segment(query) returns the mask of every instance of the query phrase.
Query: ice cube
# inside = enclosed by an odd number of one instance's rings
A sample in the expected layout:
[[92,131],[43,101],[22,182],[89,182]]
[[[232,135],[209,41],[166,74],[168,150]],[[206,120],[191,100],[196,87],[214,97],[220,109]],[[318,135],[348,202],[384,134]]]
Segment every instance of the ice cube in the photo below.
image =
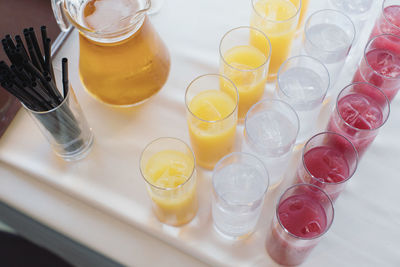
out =
[[324,155],[322,157],[323,160],[329,168],[330,170],[334,171],[340,169],[340,165],[341,166],[343,161],[343,157],[339,153],[338,151],[329,149],[330,150],[325,151]]
[[363,13],[367,11],[371,8],[373,1],[374,0],[348,0],[349,6],[350,11],[359,13]]
[[382,112],[379,108],[371,106],[370,107],[370,108],[366,110],[363,114],[363,116],[370,123],[373,128],[378,127],[382,120]]
[[396,78],[397,77],[400,75],[400,67],[396,65],[392,64],[392,65],[382,67],[380,70],[380,73],[385,76],[388,77]]
[[136,2],[137,1],[121,0],[116,1],[112,0],[105,0],[101,1],[95,1],[95,11],[90,15],[86,17],[86,22],[91,29],[100,30],[114,31],[126,26],[130,23],[130,19],[133,15],[138,10],[139,6]]
[[335,171],[331,171],[331,173],[330,171],[325,179],[325,182],[332,183],[337,183],[345,180],[346,178],[346,177],[342,175]]
[[321,35],[322,40],[321,41],[323,40],[325,45],[323,46],[327,49],[332,50],[338,50],[342,48],[347,46],[349,43],[349,39],[347,35],[342,29],[335,25],[331,24],[325,24],[325,28],[322,28]]
[[343,103],[339,105],[339,110],[343,120],[350,124],[351,124],[356,120],[359,115],[359,111],[355,108],[353,107],[352,103],[348,102],[341,102]]
[[185,173],[188,166],[180,161],[174,160],[170,160],[170,174],[175,173]]
[[333,5],[334,5],[336,9],[345,11],[346,13],[350,13],[361,14],[367,11],[371,8],[373,1],[374,0],[337,0],[335,1],[331,1]]
[[355,127],[359,129],[372,129],[374,128],[373,124],[369,121],[363,116],[358,116],[354,122],[351,124]]
[[331,160],[330,151],[326,151],[322,157],[322,161],[329,167],[332,165]]
[[265,5],[265,11],[266,17],[270,20],[277,20],[279,17],[279,12],[278,5],[276,3],[270,2],[266,2]]
[[218,109],[214,106],[214,104],[207,100],[204,100],[205,107],[204,107],[208,114],[209,118],[205,118],[208,119],[213,120],[217,120],[222,118],[222,116]]
[[376,65],[380,67],[391,65],[392,65],[393,61],[393,56],[390,54],[384,51],[380,51],[376,56]]
[[292,211],[298,211],[302,210],[304,206],[304,202],[302,200],[298,199],[294,199],[293,201],[292,199],[289,205],[289,209]]
[[304,93],[302,89],[302,85],[299,77],[294,75],[287,75],[287,74],[283,77],[282,78],[283,84],[282,88],[285,92],[286,94],[295,98],[298,98],[303,99],[304,97]]
[[314,220],[312,221],[311,221],[305,226],[301,229],[302,234],[306,235],[307,236],[311,234],[311,233],[315,233],[313,234],[316,235],[322,232],[322,228],[319,223],[318,221]]

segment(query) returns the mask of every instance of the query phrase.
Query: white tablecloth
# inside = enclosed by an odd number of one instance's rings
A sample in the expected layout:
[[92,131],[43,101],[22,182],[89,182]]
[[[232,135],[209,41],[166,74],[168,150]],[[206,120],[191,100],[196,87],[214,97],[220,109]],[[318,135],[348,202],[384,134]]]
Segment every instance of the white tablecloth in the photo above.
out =
[[[151,210],[151,204],[138,168],[140,154],[145,145],[154,139],[163,136],[173,136],[189,142],[185,117],[184,92],[190,81],[201,74],[217,72],[219,60],[218,45],[223,34],[231,28],[249,24],[250,1],[246,0],[169,0],[151,20],[169,48],[171,55],[171,71],[168,81],[162,91],[146,103],[138,107],[127,109],[110,108],[96,101],[85,92],[78,78],[78,32],[73,33],[55,58],[55,65],[59,72],[60,58],[67,55],[70,60],[70,79],[83,110],[95,134],[95,143],[88,157],[78,162],[68,163],[56,157],[31,119],[22,110],[0,141],[0,199],[73,238],[129,266],[143,266],[163,263],[156,258],[171,260],[173,265],[190,266],[202,264],[185,253],[209,265],[243,266],[274,266],[265,249],[265,238],[274,210],[274,206],[277,198],[289,181],[267,195],[261,217],[255,233],[247,239],[239,241],[228,241],[213,231],[210,213],[210,198],[211,194],[210,173],[199,170],[199,194],[200,208],[197,216],[191,223],[179,228],[169,227],[158,222]],[[304,264],[304,266],[400,266],[400,193],[400,164],[400,95],[393,101],[390,118],[362,160],[356,173],[335,204],[336,212],[332,227]],[[355,60],[347,64],[337,85],[343,87],[350,80]],[[141,233],[146,233],[161,240],[141,244],[136,240],[144,240]],[[326,5],[325,1],[311,0],[310,12]],[[297,148],[288,176],[294,170],[300,149]],[[327,111],[321,118],[319,128],[327,119]],[[91,211],[88,220],[87,205]]]

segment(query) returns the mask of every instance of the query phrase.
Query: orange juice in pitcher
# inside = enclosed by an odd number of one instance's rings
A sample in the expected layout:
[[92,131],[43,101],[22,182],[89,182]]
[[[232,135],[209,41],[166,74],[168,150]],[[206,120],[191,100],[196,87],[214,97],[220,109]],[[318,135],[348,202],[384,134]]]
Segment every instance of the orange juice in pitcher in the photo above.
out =
[[67,27],[68,23],[72,23],[79,31],[80,54],[79,65],[79,71],[81,80],[88,92],[97,99],[107,104],[115,106],[131,106],[141,103],[159,91],[167,80],[170,67],[170,60],[168,50],[151,24],[146,14],[150,6],[150,0],[90,0],[86,1],[70,0],[53,0],[53,9],[62,29]]

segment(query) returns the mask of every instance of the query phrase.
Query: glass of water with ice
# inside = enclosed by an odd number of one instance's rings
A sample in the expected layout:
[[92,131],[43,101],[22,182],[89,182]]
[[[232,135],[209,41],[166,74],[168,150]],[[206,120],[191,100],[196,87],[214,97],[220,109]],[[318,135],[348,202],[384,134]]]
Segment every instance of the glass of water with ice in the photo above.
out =
[[[329,0],[329,6],[333,9],[339,10],[349,16],[353,22],[356,29],[356,37],[354,43],[358,43],[359,37],[360,37],[365,23],[371,14],[372,8],[374,5],[374,0]],[[356,46],[355,44],[352,46]]]
[[267,191],[269,184],[269,177],[268,172],[263,163],[256,157],[250,154],[238,152],[234,152],[222,158],[216,165],[213,171],[212,179],[213,189],[212,212],[215,230],[224,236],[234,239],[238,239],[245,238],[253,232],[261,212],[264,201],[264,197]]
[[242,152],[246,152],[255,155],[261,159],[268,170],[270,177],[270,188],[274,188],[282,181],[282,177],[291,159],[292,152],[299,130],[299,120],[295,110],[287,103],[283,101],[275,99],[263,99],[251,107],[246,116],[245,123],[244,136],[242,144]]
[[275,94],[278,98],[290,104],[296,111],[300,121],[300,130],[297,139],[297,143],[300,143],[312,136],[321,107],[330,84],[330,78],[329,73],[325,65],[315,58],[305,55],[301,55],[290,58],[283,63],[279,69]]
[[303,50],[305,54],[318,59],[327,67],[330,75],[331,87],[334,85],[351,48],[355,38],[355,28],[351,19],[341,11],[328,9],[324,9],[313,13],[307,20],[305,24],[303,43]]

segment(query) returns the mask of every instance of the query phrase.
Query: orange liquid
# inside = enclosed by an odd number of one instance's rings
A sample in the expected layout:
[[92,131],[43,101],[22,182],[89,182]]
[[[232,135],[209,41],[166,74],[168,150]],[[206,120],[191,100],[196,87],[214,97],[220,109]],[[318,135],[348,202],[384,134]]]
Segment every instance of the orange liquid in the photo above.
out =
[[152,156],[146,164],[144,172],[148,180],[154,185],[160,188],[167,188],[170,190],[162,190],[149,187],[149,193],[153,201],[153,208],[156,215],[160,221],[171,225],[178,226],[187,223],[192,220],[196,213],[198,208],[196,190],[196,184],[195,177],[191,177],[194,166],[194,159],[192,156],[179,151],[169,150],[163,150]]
[[[97,99],[107,104],[119,106],[130,106],[141,102],[147,99],[159,91],[165,83],[169,74],[170,64],[170,60],[168,51],[159,36],[155,31],[148,18],[146,16],[141,27],[129,37],[121,41],[110,43],[103,43],[94,41],[86,37],[84,34],[80,33],[80,61],[79,66],[81,79],[88,92]],[[102,19],[99,28],[106,24],[109,18],[111,24],[118,20],[118,13],[114,10],[109,11],[96,4],[103,2],[100,0],[92,0],[87,2],[83,12],[83,19],[86,26],[96,30],[97,26],[89,19],[96,15],[96,12],[100,12]],[[120,6],[126,5],[130,1],[122,0],[118,0],[114,2]],[[108,11],[110,16],[104,16]]]
[[266,61],[266,56],[258,49],[249,45],[244,46],[237,46],[230,49],[224,55],[225,60],[230,66],[224,64],[221,69],[222,74],[228,77],[237,87],[239,95],[239,106],[238,115],[239,119],[244,119],[250,107],[261,99],[264,93],[265,84],[267,83],[266,73],[268,69],[268,64],[266,68],[261,67]]
[[[292,1],[286,0],[261,0],[256,2],[255,9],[258,13],[257,14],[254,10],[251,19],[251,26],[258,28],[266,34],[270,40],[272,49],[268,76],[268,80],[273,81],[276,77],[279,69],[282,63],[288,58],[293,38],[295,34],[295,30],[297,26],[298,18],[296,17],[297,7]],[[251,44],[263,51],[265,51],[265,41],[260,37],[258,33],[251,33]],[[258,15],[258,14],[262,14],[262,16]]]
[[188,117],[189,134],[193,150],[196,156],[196,161],[199,166],[208,169],[213,169],[216,163],[224,156],[232,152],[234,148],[237,120],[237,114],[233,113],[236,106],[234,99],[230,95],[231,91],[225,92],[221,90],[212,90],[206,90],[201,92],[192,99],[189,105],[189,109],[197,118],[190,115]]

